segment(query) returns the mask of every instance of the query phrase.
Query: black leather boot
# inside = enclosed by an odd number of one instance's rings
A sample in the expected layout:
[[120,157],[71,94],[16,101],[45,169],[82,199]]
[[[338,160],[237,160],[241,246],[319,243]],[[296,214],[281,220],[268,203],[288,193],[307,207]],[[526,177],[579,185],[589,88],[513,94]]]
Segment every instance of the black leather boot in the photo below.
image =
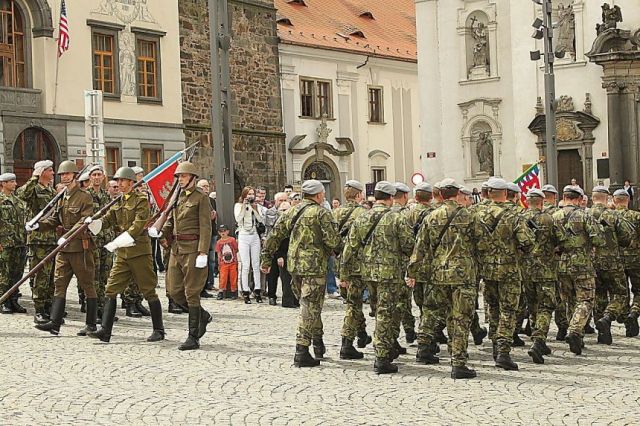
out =
[[138,318],[142,317],[142,313],[137,310],[135,304],[136,303],[127,303],[126,306],[126,316],[134,318]]
[[14,293],[10,300],[11,300],[11,307],[14,313],[23,313],[21,314],[27,313],[27,310],[19,304],[19,293]]
[[566,341],[569,345],[570,351],[575,354],[577,355],[581,355],[582,349],[582,341],[581,337],[577,334],[573,333],[568,333],[570,334],[566,337]]
[[152,322],[153,330],[152,334],[147,338],[147,342],[155,342],[164,340],[165,336],[165,332],[163,324],[162,311],[162,307],[159,299],[148,302],[150,310],[150,314]]
[[483,343],[483,339],[488,335],[487,329],[484,327],[480,327],[472,335],[474,342],[475,345],[480,345]]
[[532,358],[533,362],[537,364],[544,364],[544,359],[543,357],[544,353],[544,349],[542,346],[542,341],[538,340],[535,340],[532,346],[528,351],[528,355]]
[[340,359],[351,360],[358,359],[362,359],[365,355],[361,352],[357,351],[353,345],[353,340],[346,337],[342,337],[342,343],[340,353]]
[[374,365],[374,372],[377,374],[393,374],[398,372],[398,365],[392,364],[390,360],[385,358],[376,358]]
[[453,366],[452,369],[451,374],[451,378],[456,379],[466,379],[475,378],[477,375],[475,370],[471,369],[466,366]]
[[90,332],[87,334],[89,337],[96,338],[106,343],[110,341],[111,336],[114,322],[117,305],[117,299],[106,298],[105,303],[103,309],[103,314],[101,322],[101,327],[98,331],[94,332]]
[[96,324],[97,312],[97,298],[85,298],[86,310],[86,316],[85,327],[76,334],[79,336],[86,336],[90,332],[96,332],[97,330]]
[[640,333],[640,328],[638,324],[638,313],[630,313],[625,321],[626,337],[637,337]]
[[435,337],[436,342],[440,344],[447,344],[448,342],[448,338],[441,329],[440,331],[436,332]]
[[47,331],[54,335],[58,335],[65,311],[66,299],[59,297],[54,297],[52,301],[51,314],[50,320],[46,323],[42,324],[36,324],[36,328],[42,331]]
[[395,340],[394,343],[394,348],[400,356],[401,355],[407,354],[407,349],[401,346],[397,340]]
[[182,351],[189,350],[196,350],[200,348],[198,335],[200,324],[202,311],[200,307],[189,307],[189,312],[188,325],[189,329],[188,336],[184,343],[181,344],[178,349]]
[[1,313],[4,314],[13,314],[14,312],[12,308],[12,304],[10,300],[8,300],[4,302],[1,307]]
[[135,309],[139,312],[140,312],[142,316],[151,316],[151,314],[149,310],[142,304],[142,301],[138,301],[136,302],[135,303]]
[[49,321],[50,318],[46,311],[44,307],[42,307],[36,309],[34,317],[34,323],[37,324],[43,324]]
[[172,298],[168,298],[168,311],[169,313],[178,314],[182,314],[183,312],[182,308],[176,305]]
[[255,299],[256,303],[263,303],[263,301],[261,295],[261,291],[260,289],[256,289],[255,291],[254,289]]
[[372,337],[368,335],[366,331],[359,331],[357,335],[357,347],[360,348],[365,348],[366,346],[372,342]]
[[420,364],[426,364],[424,365],[433,364],[439,364],[439,357],[435,356],[433,345],[428,345],[418,344],[418,350],[416,354],[416,362]]
[[530,337],[532,335],[532,331],[531,320],[527,318],[525,327],[523,329],[524,334]]
[[551,355],[552,351],[551,350],[547,345],[545,341],[540,341],[540,343],[542,350],[543,355],[548,356],[546,355]]
[[595,329],[591,326],[590,319],[585,326],[584,329],[584,333],[587,334],[595,334]]
[[207,311],[200,307],[201,311],[199,327],[198,332],[198,339],[202,338],[207,331],[207,325],[212,322],[212,315]]
[[415,331],[416,330],[405,330],[405,337],[407,344],[411,344],[414,343],[417,337]]
[[246,304],[251,304],[250,294],[251,293],[247,291],[243,291],[243,296],[245,305]]
[[509,353],[499,353],[496,358],[496,359],[495,363],[496,367],[502,368],[505,370],[510,370],[514,371],[518,370],[518,365],[514,362],[512,360]]
[[521,339],[517,333],[514,333],[513,336],[513,340],[512,347],[521,347],[525,346],[525,342]]
[[313,338],[312,341],[314,354],[316,359],[322,359],[324,355],[326,352],[326,348],[325,346],[322,338]]
[[320,360],[314,359],[309,352],[308,346],[296,345],[296,350],[294,358],[294,366],[299,368],[308,367],[315,367],[320,365]]
[[612,343],[611,324],[613,320],[609,313],[605,313],[602,318],[595,322],[596,327],[598,331],[598,337],[597,341],[604,344],[611,345]]
[[567,332],[568,332],[567,328],[563,327],[559,327],[555,338],[557,342],[558,341],[565,341],[565,340],[567,336]]
[[217,296],[217,300],[224,300],[224,293],[223,291],[219,291]]

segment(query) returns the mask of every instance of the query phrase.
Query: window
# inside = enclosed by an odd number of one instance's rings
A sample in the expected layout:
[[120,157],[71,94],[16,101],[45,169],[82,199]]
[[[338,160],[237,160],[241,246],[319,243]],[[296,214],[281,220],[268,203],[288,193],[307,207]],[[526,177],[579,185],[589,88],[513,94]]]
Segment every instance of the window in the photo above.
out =
[[145,172],[148,173],[162,163],[162,148],[148,147],[142,149],[142,166]]
[[386,180],[386,172],[385,168],[372,168],[372,180],[374,184],[379,182],[382,181]]
[[120,147],[114,146],[110,146],[106,145],[105,171],[108,176],[113,176],[117,170],[121,167],[121,156]]
[[321,118],[325,113],[328,118],[333,118],[332,99],[332,82],[323,80],[301,79],[300,87],[301,93],[301,117],[312,118]]
[[369,113],[369,123],[383,123],[383,89],[380,87],[369,87],[368,91]]
[[17,4],[12,0],[0,0],[0,86],[15,87],[26,87],[25,51],[24,28],[23,16]]
[[100,90],[107,95],[118,95],[117,65],[117,38],[114,32],[98,29],[94,29],[92,36],[93,50],[93,86],[94,90]]
[[152,99],[160,99],[159,72],[159,39],[146,36],[138,35],[136,41],[137,71],[137,91],[138,97]]

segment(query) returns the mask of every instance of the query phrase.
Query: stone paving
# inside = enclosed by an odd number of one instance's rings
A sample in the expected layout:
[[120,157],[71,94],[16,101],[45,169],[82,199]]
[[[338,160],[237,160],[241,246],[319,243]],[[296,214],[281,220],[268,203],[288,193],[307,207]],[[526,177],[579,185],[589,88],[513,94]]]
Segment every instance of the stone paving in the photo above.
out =
[[[373,349],[367,347],[364,360],[346,361],[339,360],[340,328],[344,307],[340,301],[327,299],[323,316],[328,353],[320,368],[300,369],[292,367],[297,310],[233,301],[205,300],[204,305],[215,317],[199,351],[181,352],[176,349],[186,336],[187,315],[166,314],[167,341],[155,344],[144,342],[151,330],[150,319],[128,319],[120,309],[110,345],[74,335],[82,326],[75,289],[69,289],[68,317],[59,337],[47,335],[34,329],[31,315],[5,315],[0,317],[0,425],[43,424],[242,424],[309,425],[364,424],[378,425],[433,424],[598,424],[631,425],[640,423],[640,338],[625,339],[623,326],[615,325],[613,346],[605,347],[595,344],[595,336],[587,336],[584,356],[575,357],[562,342],[549,341],[553,352],[544,365],[532,365],[524,347],[514,349],[514,358],[520,365],[519,372],[506,372],[493,367],[490,345],[470,346],[470,363],[478,372],[477,380],[450,380],[447,355],[437,367],[414,364],[415,346],[399,359],[400,374],[379,377],[373,373]],[[32,315],[29,290],[25,285],[23,302]]]

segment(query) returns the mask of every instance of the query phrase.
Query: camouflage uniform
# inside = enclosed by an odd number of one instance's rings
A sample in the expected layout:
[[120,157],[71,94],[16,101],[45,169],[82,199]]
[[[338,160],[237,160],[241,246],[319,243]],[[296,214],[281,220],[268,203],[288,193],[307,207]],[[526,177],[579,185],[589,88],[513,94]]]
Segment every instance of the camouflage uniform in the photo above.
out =
[[[412,289],[407,286],[402,286],[398,295],[397,308],[394,314],[394,321],[397,327],[396,338],[398,338],[400,330],[400,326],[402,326],[406,334],[415,334],[415,318],[412,312]],[[410,209],[395,202],[392,209],[397,212],[406,219],[409,217]],[[408,265],[410,254],[403,259],[403,268],[405,272]]]
[[[566,307],[566,303],[561,299],[560,294],[560,286],[559,281],[556,281],[555,286],[555,294],[556,306],[554,312],[554,317],[556,326],[560,329],[567,330],[569,326],[569,322],[567,318]],[[546,202],[545,201],[543,211],[553,216],[560,208],[554,204]],[[554,261],[556,264],[556,270],[560,260],[557,254],[554,257]]]
[[[628,312],[640,316],[640,226],[640,212],[625,208],[618,208],[617,210],[627,222],[631,224],[635,229],[636,233],[631,243],[628,247],[622,249],[622,257],[626,276],[631,285],[631,292],[633,295],[633,302]],[[631,301],[627,300],[626,304],[628,307]],[[625,288],[627,295],[629,290]]]
[[570,205],[556,212],[553,216],[559,235],[561,254],[558,273],[562,300],[567,304],[567,317],[571,316],[569,327],[569,333],[582,337],[584,333],[584,328],[592,312],[595,289],[595,271],[591,257],[592,246],[605,246],[602,228],[586,210]]
[[[354,223],[349,233],[342,255],[342,274],[347,277],[355,270],[357,262],[366,266],[361,271],[363,280],[377,289],[378,299],[378,304],[376,312],[376,326],[374,336],[374,344],[377,358],[390,361],[394,354],[394,344],[397,337],[398,328],[393,316],[398,304],[398,298],[403,292],[405,285],[404,281],[406,266],[406,259],[411,255],[414,244],[413,234],[404,216],[398,212],[394,211],[382,204],[375,204],[373,208],[360,216]],[[372,233],[369,242],[364,240],[375,220],[384,215]]]
[[[26,234],[25,230],[26,216],[26,208],[23,201],[12,194],[7,196],[0,192],[0,245],[2,248],[0,250],[0,295],[4,294],[14,284],[22,278],[26,261]],[[12,297],[18,296],[16,291]]]
[[[261,264],[263,268],[269,267],[276,251],[284,239],[290,238],[287,263],[287,267],[293,278],[293,290],[300,303],[301,308],[296,341],[298,345],[309,347],[313,339],[321,339],[323,335],[323,328],[321,316],[326,284],[326,274],[329,256],[340,246],[341,242],[337,229],[337,225],[330,212],[312,200],[306,199],[301,203],[288,210],[276,224],[265,242],[261,256]],[[298,219],[293,230],[291,226],[293,219],[301,208],[308,206]]]
[[[432,204],[426,205],[419,203],[408,213],[408,222],[415,236],[417,236],[418,231],[423,223],[425,223],[431,212],[435,211],[435,206]],[[417,306],[418,306],[422,316],[422,311],[425,299],[425,293],[429,290],[430,286],[429,282],[430,274],[426,271],[416,279],[415,287],[413,289],[413,296]]]
[[[25,202],[27,210],[27,215],[29,219],[35,216],[55,197],[56,193],[54,189],[50,186],[44,186],[39,183],[37,176],[33,176],[21,187],[16,191],[16,195]],[[49,307],[53,298],[54,288],[53,280],[54,262],[47,262],[35,275],[32,279],[32,289],[34,306],[37,312],[41,312]],[[29,267],[31,270],[52,251],[57,247],[57,238],[54,230],[44,232],[40,230],[37,232],[30,232],[27,236],[27,240]],[[50,212],[54,212],[52,208]]]
[[[426,299],[418,337],[419,351],[434,344],[436,332],[441,319],[450,316],[448,323],[448,332],[450,336],[451,363],[455,367],[464,366],[468,357],[467,350],[470,327],[475,309],[475,302],[477,297],[476,280],[476,252],[475,217],[469,210],[461,207],[454,200],[447,200],[431,213],[420,228],[409,266],[409,276],[418,280],[427,271],[431,273],[431,281],[433,288]],[[442,234],[444,227],[452,216],[453,218],[447,230]]]
[[635,231],[628,221],[624,220],[619,211],[608,209],[604,204],[596,204],[588,211],[603,228],[606,245],[601,247],[596,247],[593,257],[593,261],[596,272],[595,295],[595,302],[593,312],[596,322],[605,314],[609,314],[612,319],[621,318],[627,314],[626,302],[627,294],[627,285],[623,260],[621,256],[621,247],[628,247],[635,236]]
[[[96,291],[98,299],[98,310],[101,311],[104,304],[105,290],[108,277],[113,264],[113,254],[103,247],[115,238],[115,234],[112,228],[104,224],[99,234],[94,237],[96,248],[94,251],[95,265],[95,277]],[[92,186],[88,190],[93,199],[94,211],[97,212],[111,201],[107,192],[101,189],[95,190]]]

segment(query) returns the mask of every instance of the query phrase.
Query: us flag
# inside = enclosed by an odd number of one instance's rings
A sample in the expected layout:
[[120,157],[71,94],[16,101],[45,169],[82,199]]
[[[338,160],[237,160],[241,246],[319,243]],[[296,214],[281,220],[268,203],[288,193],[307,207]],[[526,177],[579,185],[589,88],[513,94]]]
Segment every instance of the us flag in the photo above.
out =
[[63,53],[69,48],[70,40],[68,22],[66,5],[64,0],[62,0],[60,17],[59,26],[58,51],[58,56],[62,56]]

